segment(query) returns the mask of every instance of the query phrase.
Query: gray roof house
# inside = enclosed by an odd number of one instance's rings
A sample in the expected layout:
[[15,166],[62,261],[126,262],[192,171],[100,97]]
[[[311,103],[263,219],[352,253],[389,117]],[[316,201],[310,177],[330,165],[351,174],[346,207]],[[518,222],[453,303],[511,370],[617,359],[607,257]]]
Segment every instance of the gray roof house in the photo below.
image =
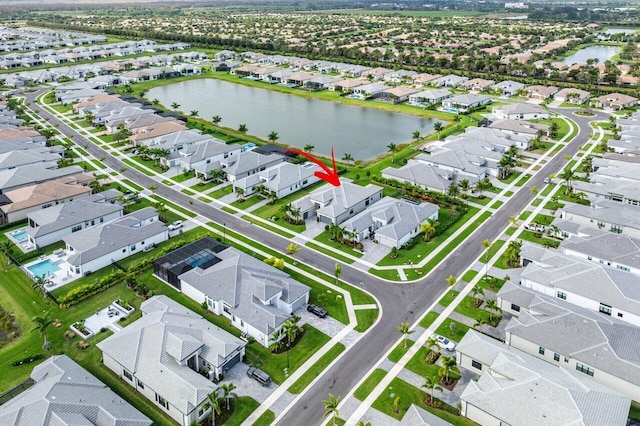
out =
[[65,355],[55,355],[35,367],[30,376],[35,383],[34,385],[0,406],[0,424],[7,426],[32,426],[36,425],[49,426],[71,425],[84,426],[117,426],[121,425],[134,426],[150,426],[153,422],[115,393],[89,372]]
[[[214,163],[219,164],[216,168],[221,169],[220,163],[223,159],[239,155],[241,151],[241,145],[233,144],[228,145],[222,141],[214,138],[209,138],[203,142],[175,152],[181,157],[177,159],[180,170],[192,170],[196,169],[196,176],[198,175],[197,170],[204,165]],[[207,178],[210,176],[204,176]]]
[[640,328],[623,322],[615,318],[593,312],[552,297],[546,296],[512,283],[506,283],[497,294],[500,305],[515,316],[509,322],[506,328],[506,343],[536,357],[565,369],[575,370],[592,377],[594,381],[612,387],[636,401],[640,400],[640,358],[635,347],[640,335]]
[[390,197],[384,197],[374,205],[342,223],[342,227],[353,234],[347,238],[360,242],[366,239],[370,239],[388,247],[400,248],[421,233],[421,224],[426,222],[430,219],[436,221],[438,217],[439,209],[437,205],[425,202],[420,204],[404,200],[400,200]]
[[615,233],[623,234],[635,238],[640,238],[640,207],[616,201],[596,199],[592,201],[591,206],[586,206],[581,204],[569,203],[559,210],[559,218],[568,221],[572,221],[576,223],[587,227],[605,229]]
[[521,256],[526,267],[521,275],[520,284],[546,295],[559,298],[592,311],[615,317],[624,322],[640,327],[640,276],[606,264],[592,261],[549,250],[529,256],[523,248]]
[[285,161],[285,157],[279,154],[273,153],[265,155],[249,150],[242,153],[236,156],[227,158],[220,161],[220,162],[228,180],[232,182],[263,171],[270,167]]
[[20,151],[15,151],[0,153],[0,172],[11,169],[14,169],[34,164],[41,164],[47,168],[57,168],[57,162],[63,157],[57,153],[41,153],[34,150],[18,150]]
[[293,164],[285,162],[271,167],[265,170],[238,180],[233,183],[234,191],[238,188],[242,189],[245,195],[250,195],[254,193],[258,187],[263,186],[265,190],[272,192],[278,199],[307,187],[320,180],[315,176],[315,172],[322,171],[321,167],[309,162],[302,164]]
[[381,174],[383,178],[397,180],[401,182],[414,184],[428,190],[446,193],[451,184],[455,182],[456,175],[454,172],[445,170],[431,165],[428,165],[410,158],[407,164],[399,168],[389,167],[382,170]]
[[587,425],[591,426],[612,425],[622,426],[626,424],[631,401],[628,397],[577,372],[558,367],[473,330],[469,330],[456,348],[458,364],[481,375],[477,381],[471,380],[460,396],[462,415],[480,424],[506,424],[522,426],[557,425]]
[[448,75],[444,76],[434,79],[429,83],[437,87],[453,88],[465,82],[470,79],[467,77],[454,75],[453,73]]
[[589,182],[578,180],[572,183],[575,192],[582,192],[588,195],[590,200],[599,199],[610,200],[636,206],[640,205],[640,182],[619,177],[615,177],[603,175],[596,173],[591,173]]
[[497,118],[502,119],[522,120],[545,119],[549,118],[549,112],[544,108],[538,105],[527,103],[518,103],[514,104],[511,104],[499,106],[493,108],[493,113]]
[[447,149],[440,149],[430,155],[420,154],[413,159],[416,161],[454,173],[460,179],[466,178],[478,181],[486,177],[491,174],[485,157]]
[[36,248],[43,247],[61,240],[65,236],[89,227],[110,221],[122,216],[123,206],[112,201],[122,193],[114,189],[109,190],[74,200],[70,202],[55,205],[45,209],[41,209],[27,214],[28,222],[27,232],[30,244]]
[[354,184],[349,180],[344,178],[340,178],[341,185],[337,187],[332,185],[326,185],[316,190],[304,197],[292,202],[292,208],[299,210],[301,219],[305,219],[309,218],[315,214],[320,222],[338,225],[359,213],[382,198],[382,188],[378,186],[370,184],[364,187],[359,185]]
[[517,91],[524,90],[526,86],[524,84],[513,81],[507,80],[495,84],[490,88],[501,92],[503,96],[513,96]]
[[[151,148],[155,148],[166,149],[170,152],[172,152],[202,143],[208,140],[212,140],[211,136],[204,134],[197,130],[182,130],[168,134],[147,139],[138,139],[135,144],[139,146],[145,145]],[[171,164],[175,166],[176,164]]]
[[157,210],[151,207],[147,207],[98,226],[91,227],[63,237],[67,250],[70,254],[66,261],[66,265],[61,267],[73,276],[81,275],[96,271],[117,261],[140,251],[147,246],[159,243],[168,240],[168,229],[160,220]]
[[[227,371],[240,362],[244,354],[246,343],[164,295],[157,295],[143,302],[140,308],[143,313],[141,318],[96,345],[102,352],[104,365],[180,424],[186,426],[203,419],[211,410],[206,408],[207,395],[217,390],[218,386],[211,381],[222,379]],[[200,371],[205,372],[210,378],[206,378]]]
[[432,90],[428,90],[422,91],[418,93],[410,94],[408,98],[408,102],[410,105],[421,106],[427,106],[441,103],[444,100],[453,96],[453,94],[447,90],[438,90],[434,89]]
[[48,168],[42,164],[32,164],[17,168],[0,171],[0,193],[4,193],[22,187],[42,183],[48,181],[70,176],[82,174],[83,168],[74,165],[60,169],[56,168]]
[[412,403],[400,422],[400,426],[451,426],[452,424],[429,412],[413,404]]
[[561,242],[559,248],[564,254],[604,264],[639,275],[640,275],[640,240],[623,235],[613,233],[602,230],[593,230],[594,235],[573,236]]
[[533,123],[523,120],[503,119],[499,119],[495,120],[492,120],[487,128],[500,130],[506,133],[509,133],[515,135],[527,135],[533,137],[538,135],[538,132],[542,132],[544,135],[548,135],[550,131],[550,126],[546,125],[547,124]]
[[262,345],[270,346],[273,333],[279,330],[291,314],[308,302],[310,288],[292,279],[288,274],[234,248],[225,246],[208,237],[206,237],[155,260],[154,265],[154,274],[199,303],[206,302],[209,309],[218,315],[222,315],[230,319],[232,325],[253,337]]
[[491,98],[487,96],[470,93],[469,94],[465,94],[453,96],[442,101],[442,109],[448,112],[464,113],[492,102]]

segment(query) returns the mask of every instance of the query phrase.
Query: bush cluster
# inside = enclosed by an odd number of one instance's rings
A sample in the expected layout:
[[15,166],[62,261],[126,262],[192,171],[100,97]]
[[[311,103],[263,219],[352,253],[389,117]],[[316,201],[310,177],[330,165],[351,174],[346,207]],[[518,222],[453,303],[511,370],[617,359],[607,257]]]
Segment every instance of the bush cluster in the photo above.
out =
[[19,360],[13,362],[11,366],[18,366],[31,363],[45,358],[46,357],[42,354],[34,354],[36,355],[31,355]]

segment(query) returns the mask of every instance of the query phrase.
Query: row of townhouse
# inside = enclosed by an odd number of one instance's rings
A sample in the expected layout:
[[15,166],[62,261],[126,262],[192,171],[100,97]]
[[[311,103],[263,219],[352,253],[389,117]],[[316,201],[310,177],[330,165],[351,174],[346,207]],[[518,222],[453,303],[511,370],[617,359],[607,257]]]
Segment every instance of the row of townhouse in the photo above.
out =
[[50,30],[42,28],[22,27],[15,28],[11,27],[0,27],[0,52],[13,52],[28,51],[86,45],[101,43],[107,42],[107,36],[60,30]]

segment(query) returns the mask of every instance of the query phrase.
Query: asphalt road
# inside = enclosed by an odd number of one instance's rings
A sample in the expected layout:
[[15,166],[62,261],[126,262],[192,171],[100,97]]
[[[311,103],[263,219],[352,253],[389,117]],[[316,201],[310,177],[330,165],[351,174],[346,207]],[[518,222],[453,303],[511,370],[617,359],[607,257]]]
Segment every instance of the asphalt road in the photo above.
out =
[[[450,275],[458,276],[482,252],[481,241],[488,239],[492,241],[499,236],[506,225],[510,216],[523,210],[534,197],[529,190],[534,186],[540,188],[544,186],[543,179],[552,173],[557,173],[565,163],[564,155],[572,155],[589,140],[587,134],[592,131],[588,122],[597,119],[606,120],[608,116],[598,111],[597,117],[583,117],[570,114],[574,110],[556,109],[557,114],[570,116],[579,126],[580,132],[562,151],[557,154],[492,216],[442,263],[421,280],[413,283],[392,283],[384,281],[348,265],[343,265],[342,280],[356,285],[361,281],[365,283],[365,287],[377,298],[383,310],[383,317],[370,332],[353,346],[345,356],[322,376],[300,399],[296,408],[285,415],[279,424],[284,425],[304,424],[309,425],[322,423],[324,408],[322,402],[329,392],[339,395],[347,394],[399,337],[396,327],[401,322],[414,323],[447,287],[445,280]],[[290,241],[266,230],[163,185],[158,185],[157,194],[167,199],[226,227],[284,253]],[[27,101],[31,103],[30,108],[36,111],[53,125],[59,124],[58,129],[66,135],[74,135],[73,141],[80,146],[88,145],[87,151],[97,158],[105,157],[104,163],[116,171],[125,166],[124,176],[148,189],[154,180],[119,161],[43,109],[34,100],[42,91],[27,95]],[[311,250],[303,250],[297,254],[297,260],[333,275],[335,260]],[[193,205],[189,205],[189,198],[194,200]]]

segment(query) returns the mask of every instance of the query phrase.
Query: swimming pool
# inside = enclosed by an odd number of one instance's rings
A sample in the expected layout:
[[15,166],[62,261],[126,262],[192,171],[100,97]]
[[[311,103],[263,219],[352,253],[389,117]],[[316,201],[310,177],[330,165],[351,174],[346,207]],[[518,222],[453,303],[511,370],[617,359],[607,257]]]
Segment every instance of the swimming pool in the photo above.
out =
[[53,262],[48,259],[30,266],[26,268],[35,276],[42,277],[40,276],[52,277],[56,271],[60,270],[58,265],[63,262],[60,260]]
[[16,241],[20,243],[24,242],[28,240],[28,235],[25,229],[26,228],[23,228],[12,232],[11,235]]

